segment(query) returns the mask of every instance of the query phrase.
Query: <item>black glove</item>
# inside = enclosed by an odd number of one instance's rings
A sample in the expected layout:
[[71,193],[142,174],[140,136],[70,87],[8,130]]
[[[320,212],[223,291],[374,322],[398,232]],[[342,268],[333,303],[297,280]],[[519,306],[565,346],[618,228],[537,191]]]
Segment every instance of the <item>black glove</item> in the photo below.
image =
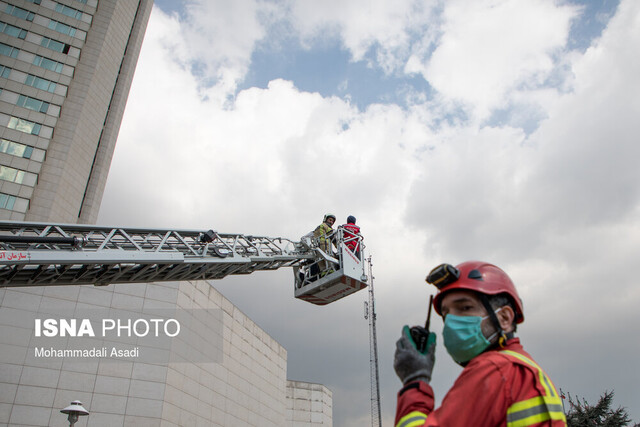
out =
[[[394,358],[394,368],[397,375],[404,384],[419,380],[429,383],[435,361],[436,335],[432,332],[427,332],[424,328],[418,327],[410,328],[405,325],[402,330],[402,336],[396,343],[396,350]],[[423,334],[427,336],[425,349],[421,352],[418,349],[416,343],[412,337],[411,329],[414,329],[414,335]]]

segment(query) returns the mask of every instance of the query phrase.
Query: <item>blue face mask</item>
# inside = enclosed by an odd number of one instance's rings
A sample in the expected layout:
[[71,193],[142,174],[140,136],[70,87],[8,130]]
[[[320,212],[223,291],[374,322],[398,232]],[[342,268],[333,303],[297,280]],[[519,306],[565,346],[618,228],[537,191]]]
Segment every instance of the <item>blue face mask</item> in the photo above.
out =
[[456,363],[463,364],[480,354],[492,344],[483,334],[481,328],[481,322],[488,317],[472,316],[459,316],[451,314],[446,314],[443,331],[444,344],[448,352]]

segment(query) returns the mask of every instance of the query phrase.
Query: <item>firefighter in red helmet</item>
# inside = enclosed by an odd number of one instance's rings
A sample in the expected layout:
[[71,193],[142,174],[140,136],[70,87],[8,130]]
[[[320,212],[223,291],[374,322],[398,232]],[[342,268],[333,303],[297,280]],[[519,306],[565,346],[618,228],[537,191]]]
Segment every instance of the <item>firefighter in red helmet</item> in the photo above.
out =
[[[464,368],[438,409],[434,409],[434,392],[429,384],[435,360],[435,334],[418,327],[410,328],[405,326],[396,345],[394,368],[404,387],[399,391],[395,421],[397,427],[438,426],[567,426],[561,400],[551,380],[523,348],[515,334],[517,324],[524,322],[522,302],[509,276],[495,265],[471,260],[456,266],[443,264],[433,269],[427,277],[427,281],[439,289],[432,306],[444,320],[443,337],[445,347],[453,360]],[[413,329],[428,335],[426,348],[419,350]]]

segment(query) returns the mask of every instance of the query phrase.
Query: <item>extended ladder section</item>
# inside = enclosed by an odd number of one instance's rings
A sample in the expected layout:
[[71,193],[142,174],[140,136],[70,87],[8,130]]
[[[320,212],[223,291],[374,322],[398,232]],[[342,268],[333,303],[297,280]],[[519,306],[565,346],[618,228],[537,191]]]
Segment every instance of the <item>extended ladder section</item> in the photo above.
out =
[[[275,270],[284,267],[293,267],[296,277],[294,291],[295,297],[317,304],[327,304],[365,287],[364,269],[359,274],[362,254],[357,255],[345,245],[345,240],[361,242],[361,236],[345,237],[341,228],[332,238],[338,252],[328,254],[319,249],[315,238],[296,242],[282,238],[218,233],[214,231],[119,228],[72,224],[68,225],[0,221],[0,287],[15,287],[61,285],[103,285],[125,283],[221,279],[230,275],[249,274],[256,271]],[[332,268],[312,274],[321,263]]]
[[313,251],[287,239],[235,234],[225,234],[208,231],[118,228],[82,225],[57,225],[34,223],[20,223],[0,221],[0,287],[87,284],[104,285],[115,283],[219,279],[235,274],[248,274],[261,270],[274,270],[284,267],[289,267],[316,256]]

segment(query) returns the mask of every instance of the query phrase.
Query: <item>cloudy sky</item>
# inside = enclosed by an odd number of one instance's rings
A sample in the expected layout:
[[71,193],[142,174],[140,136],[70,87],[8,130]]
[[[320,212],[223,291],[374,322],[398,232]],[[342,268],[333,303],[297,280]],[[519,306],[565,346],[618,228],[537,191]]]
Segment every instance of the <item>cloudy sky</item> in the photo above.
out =
[[[342,223],[348,214],[356,215],[374,264],[383,425],[392,425],[398,381],[392,369],[393,350],[402,325],[424,323],[430,292],[423,277],[437,263],[480,259],[498,264],[512,276],[524,301],[526,322],[518,330],[525,346],[563,391],[594,401],[606,390],[615,390],[615,404],[625,406],[634,420],[640,423],[640,372],[636,360],[640,350],[640,277],[636,272],[640,250],[640,54],[640,2],[633,0],[449,0],[445,1],[327,0],[155,0],[106,189],[99,222],[108,225],[203,229],[297,239],[320,223],[324,212],[334,212]],[[370,411],[368,322],[363,318],[364,291],[322,308],[293,299],[292,271],[284,270],[228,279],[212,283],[288,350],[288,378],[321,383],[333,390],[335,426],[369,424]],[[440,339],[433,383],[439,402],[460,371],[445,352]],[[431,323],[439,333],[443,323],[438,319]]]

